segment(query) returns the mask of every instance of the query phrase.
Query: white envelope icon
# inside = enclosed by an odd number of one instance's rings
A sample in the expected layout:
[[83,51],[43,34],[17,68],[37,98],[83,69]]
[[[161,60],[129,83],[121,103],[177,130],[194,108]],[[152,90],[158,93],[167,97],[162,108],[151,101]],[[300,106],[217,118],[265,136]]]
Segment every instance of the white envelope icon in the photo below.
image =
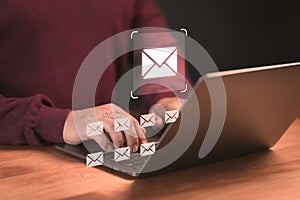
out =
[[115,119],[114,124],[114,131],[116,132],[121,131],[125,131],[130,129],[130,118],[126,118],[128,117],[124,118]]
[[88,137],[93,136],[95,136],[103,134],[103,121],[97,121],[99,122],[88,123],[86,127],[86,134]]
[[178,120],[179,115],[179,111],[177,110],[169,110],[171,111],[166,111],[165,114],[165,123],[171,123],[176,122],[177,118]]
[[155,114],[144,114],[146,115],[141,115],[140,118],[140,126],[144,127],[148,127],[156,125],[155,124]]
[[114,150],[114,161],[116,162],[130,159],[130,151],[129,147],[125,147],[121,148],[118,148]]
[[98,166],[103,165],[103,152],[96,152],[98,153],[87,154],[86,159],[86,166],[89,167]]
[[164,48],[143,49],[142,54],[142,75],[143,79],[160,78],[165,77],[176,76],[177,72],[177,51],[176,47],[167,47],[165,48]]
[[149,143],[141,144],[140,147],[140,156],[145,156],[154,154],[156,149],[155,148],[155,142],[151,142]]

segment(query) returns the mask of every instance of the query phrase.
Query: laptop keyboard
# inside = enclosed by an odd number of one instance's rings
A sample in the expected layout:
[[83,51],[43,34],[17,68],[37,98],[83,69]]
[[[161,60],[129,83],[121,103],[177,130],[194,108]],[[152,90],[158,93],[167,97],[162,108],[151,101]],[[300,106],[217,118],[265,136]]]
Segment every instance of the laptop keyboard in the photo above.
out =
[[131,167],[143,165],[148,157],[149,156],[140,157],[139,154],[135,153],[133,154],[131,154],[131,158],[128,160],[120,161],[120,164]]
[[107,166],[116,170],[125,171],[127,171],[128,168],[132,170],[133,171],[140,171],[148,158],[148,156],[145,156],[141,157],[139,153],[131,153],[130,158],[131,159],[115,162],[114,159],[114,155],[111,153],[107,153],[105,154],[104,155],[104,164]]
[[[130,152],[130,159],[121,161],[114,161],[114,153],[112,152],[104,152],[104,165],[115,170],[125,172],[130,171],[139,172],[143,169],[142,168],[147,160],[151,155],[145,156],[140,156],[139,152],[134,153]],[[91,140],[92,141],[85,141],[86,144],[89,148],[91,153],[102,151],[103,151],[95,142]],[[157,144],[158,137],[148,138],[148,142],[154,142]]]

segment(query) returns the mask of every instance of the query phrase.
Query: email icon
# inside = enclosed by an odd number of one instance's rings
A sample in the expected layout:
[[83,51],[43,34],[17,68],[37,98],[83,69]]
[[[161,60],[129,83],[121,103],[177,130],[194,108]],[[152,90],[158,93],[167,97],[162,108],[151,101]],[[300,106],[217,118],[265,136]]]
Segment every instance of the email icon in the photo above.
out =
[[116,162],[130,159],[130,151],[129,147],[126,147],[122,148],[118,148],[114,150],[114,161]]
[[140,126],[144,127],[148,127],[156,125],[155,124],[155,114],[144,114],[146,115],[141,115],[140,118]]
[[155,142],[151,142],[149,143],[145,143],[140,145],[140,156],[145,156],[154,154],[156,149],[155,146]]
[[103,134],[103,121],[97,121],[99,122],[88,123],[86,127],[86,133],[87,137],[95,136]]
[[176,122],[177,118],[178,120],[179,115],[179,111],[177,110],[169,110],[171,111],[166,111],[165,114],[165,123],[172,123]]
[[168,47],[164,48],[143,49],[142,54],[142,78],[145,79],[158,78],[176,76],[177,74],[177,51],[176,47]]
[[130,118],[126,118],[128,117],[124,118],[115,119],[114,124],[114,131],[116,132],[121,131],[125,131],[130,129]]
[[96,152],[98,153],[87,154],[86,159],[86,166],[89,167],[98,166],[103,165],[103,152]]

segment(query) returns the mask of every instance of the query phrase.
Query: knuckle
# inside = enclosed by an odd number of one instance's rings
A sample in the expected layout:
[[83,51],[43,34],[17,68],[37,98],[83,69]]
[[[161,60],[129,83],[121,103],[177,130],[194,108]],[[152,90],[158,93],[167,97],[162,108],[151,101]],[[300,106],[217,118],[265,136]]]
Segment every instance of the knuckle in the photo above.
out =
[[114,145],[118,147],[122,147],[124,144],[124,140],[122,139],[118,139],[114,141]]
[[138,145],[138,138],[136,137],[132,137],[131,141],[130,139],[130,143],[133,147],[133,145]]

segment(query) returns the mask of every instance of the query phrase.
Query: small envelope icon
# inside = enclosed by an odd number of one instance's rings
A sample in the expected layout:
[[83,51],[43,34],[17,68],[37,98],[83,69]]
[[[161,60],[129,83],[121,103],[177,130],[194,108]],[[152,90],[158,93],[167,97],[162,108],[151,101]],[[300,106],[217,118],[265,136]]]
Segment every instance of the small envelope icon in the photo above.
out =
[[98,153],[87,154],[86,159],[86,166],[89,167],[98,166],[103,165],[103,152],[96,152]]
[[144,127],[148,127],[156,125],[155,124],[155,114],[144,114],[146,115],[141,115],[140,118],[140,126]]
[[171,123],[176,122],[177,118],[178,120],[179,115],[179,111],[177,110],[169,110],[171,111],[166,111],[165,114],[165,123]]
[[167,47],[165,48],[164,48],[143,49],[142,54],[142,75],[143,79],[160,78],[165,77],[176,76],[177,72],[177,51],[176,47]]
[[114,150],[114,161],[116,162],[130,159],[130,151],[129,147],[125,147],[121,148],[118,148]]
[[99,122],[88,123],[86,127],[86,134],[88,137],[93,136],[95,136],[103,134],[103,121],[99,121]]
[[130,119],[126,117],[127,118],[123,118],[115,119],[114,124],[114,131],[116,132],[121,131],[125,131],[130,129]]
[[140,156],[144,156],[151,155],[155,153],[155,142],[151,142],[149,143],[145,143],[140,145]]

